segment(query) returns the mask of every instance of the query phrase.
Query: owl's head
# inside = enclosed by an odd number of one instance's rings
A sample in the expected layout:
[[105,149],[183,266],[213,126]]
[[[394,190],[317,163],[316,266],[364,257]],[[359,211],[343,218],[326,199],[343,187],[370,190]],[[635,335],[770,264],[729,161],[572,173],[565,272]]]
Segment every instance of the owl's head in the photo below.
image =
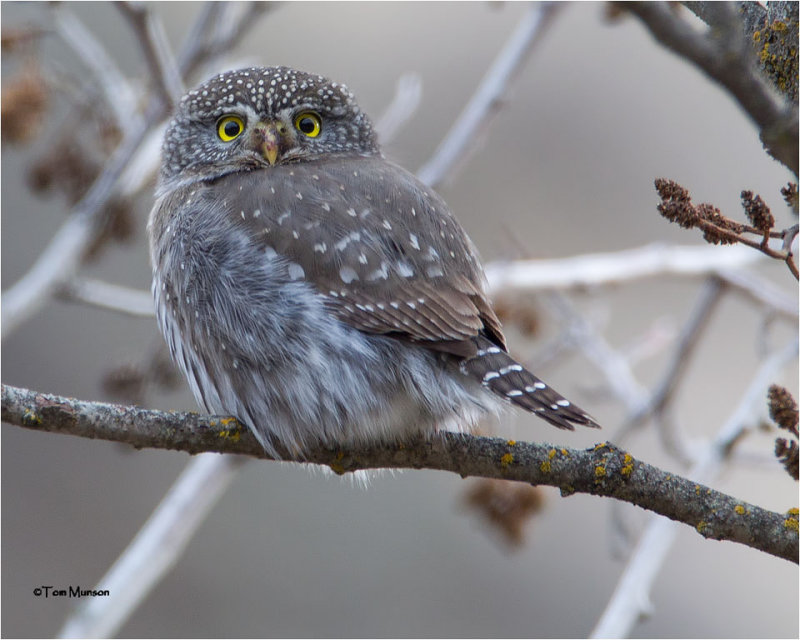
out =
[[322,77],[284,67],[253,67],[219,74],[190,91],[182,98],[166,131],[162,152],[161,180],[163,189],[195,181],[212,179],[231,173],[314,159],[333,154],[380,155],[379,147],[369,118],[361,111],[348,87]]

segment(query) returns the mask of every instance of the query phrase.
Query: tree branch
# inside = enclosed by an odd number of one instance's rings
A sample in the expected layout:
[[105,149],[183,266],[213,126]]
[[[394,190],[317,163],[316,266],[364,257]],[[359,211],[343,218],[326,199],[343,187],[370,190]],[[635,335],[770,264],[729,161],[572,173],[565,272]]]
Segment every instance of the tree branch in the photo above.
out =
[[[356,448],[319,448],[308,452],[304,462],[325,465],[340,474],[362,469],[381,468],[437,469],[462,475],[513,480],[560,488],[563,496],[581,492],[620,499],[694,527],[706,538],[738,542],[790,561],[798,562],[798,528],[796,516],[770,512],[652,466],[605,442],[586,450],[569,449],[542,443],[531,443],[442,432],[436,436],[397,444],[372,445]],[[31,429],[127,443],[137,448],[156,448],[185,451],[194,454],[213,451],[270,459],[252,435],[232,418],[186,413],[166,412],[77,400],[2,385],[2,421]],[[278,448],[280,454],[288,458],[287,452]]]
[[430,159],[417,172],[417,176],[423,183],[436,187],[452,172],[455,166],[463,163],[469,155],[467,149],[474,148],[476,140],[480,139],[480,131],[485,131],[493,116],[499,109],[513,79],[517,75],[531,50],[558,9],[558,3],[543,2],[532,4],[503,48],[497,56],[473,95]]
[[750,48],[745,45],[740,21],[728,3],[711,3],[707,4],[708,18],[715,28],[714,32],[698,33],[665,2],[619,2],[616,6],[637,16],[661,44],[694,64],[711,78],[727,89],[759,128],[761,139],[769,153],[798,175],[798,121],[797,108],[775,94],[767,81],[756,68],[755,56]]

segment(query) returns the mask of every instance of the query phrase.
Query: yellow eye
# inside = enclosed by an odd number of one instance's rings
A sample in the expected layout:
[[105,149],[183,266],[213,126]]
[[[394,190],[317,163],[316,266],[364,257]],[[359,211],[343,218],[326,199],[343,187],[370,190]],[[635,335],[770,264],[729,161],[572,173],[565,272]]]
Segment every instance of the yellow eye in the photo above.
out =
[[220,139],[225,142],[231,141],[238,137],[244,130],[244,121],[238,116],[231,115],[222,117],[217,124],[217,133]]
[[309,111],[304,111],[297,115],[294,121],[295,127],[301,132],[307,136],[313,138],[318,136],[321,130],[321,118],[317,113]]

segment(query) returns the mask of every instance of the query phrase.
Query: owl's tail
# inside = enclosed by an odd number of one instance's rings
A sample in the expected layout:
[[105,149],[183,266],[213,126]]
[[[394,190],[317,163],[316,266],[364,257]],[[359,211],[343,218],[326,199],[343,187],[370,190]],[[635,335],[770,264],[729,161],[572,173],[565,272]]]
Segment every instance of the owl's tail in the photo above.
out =
[[506,351],[482,336],[473,339],[477,349],[476,354],[463,360],[460,365],[464,373],[480,381],[483,385],[494,393],[531,412],[558,428],[573,430],[575,424],[596,428],[601,427],[592,417],[551,388],[517,362]]

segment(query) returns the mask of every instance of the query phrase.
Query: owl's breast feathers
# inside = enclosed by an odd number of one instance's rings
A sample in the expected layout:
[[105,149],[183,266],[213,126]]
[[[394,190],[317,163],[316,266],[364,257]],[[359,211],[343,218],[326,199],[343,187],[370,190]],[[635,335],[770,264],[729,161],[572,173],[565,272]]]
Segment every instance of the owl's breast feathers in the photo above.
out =
[[269,257],[284,261],[288,279],[303,281],[315,287],[329,308],[342,322],[365,333],[389,335],[462,357],[473,357],[479,348],[474,338],[481,336],[505,350],[502,328],[486,296],[482,271],[477,251],[442,199],[405,170],[387,162],[375,162],[375,158],[335,158],[309,163],[281,165],[262,170],[230,174],[214,181],[214,192],[228,194],[220,204],[231,225],[244,231]]

